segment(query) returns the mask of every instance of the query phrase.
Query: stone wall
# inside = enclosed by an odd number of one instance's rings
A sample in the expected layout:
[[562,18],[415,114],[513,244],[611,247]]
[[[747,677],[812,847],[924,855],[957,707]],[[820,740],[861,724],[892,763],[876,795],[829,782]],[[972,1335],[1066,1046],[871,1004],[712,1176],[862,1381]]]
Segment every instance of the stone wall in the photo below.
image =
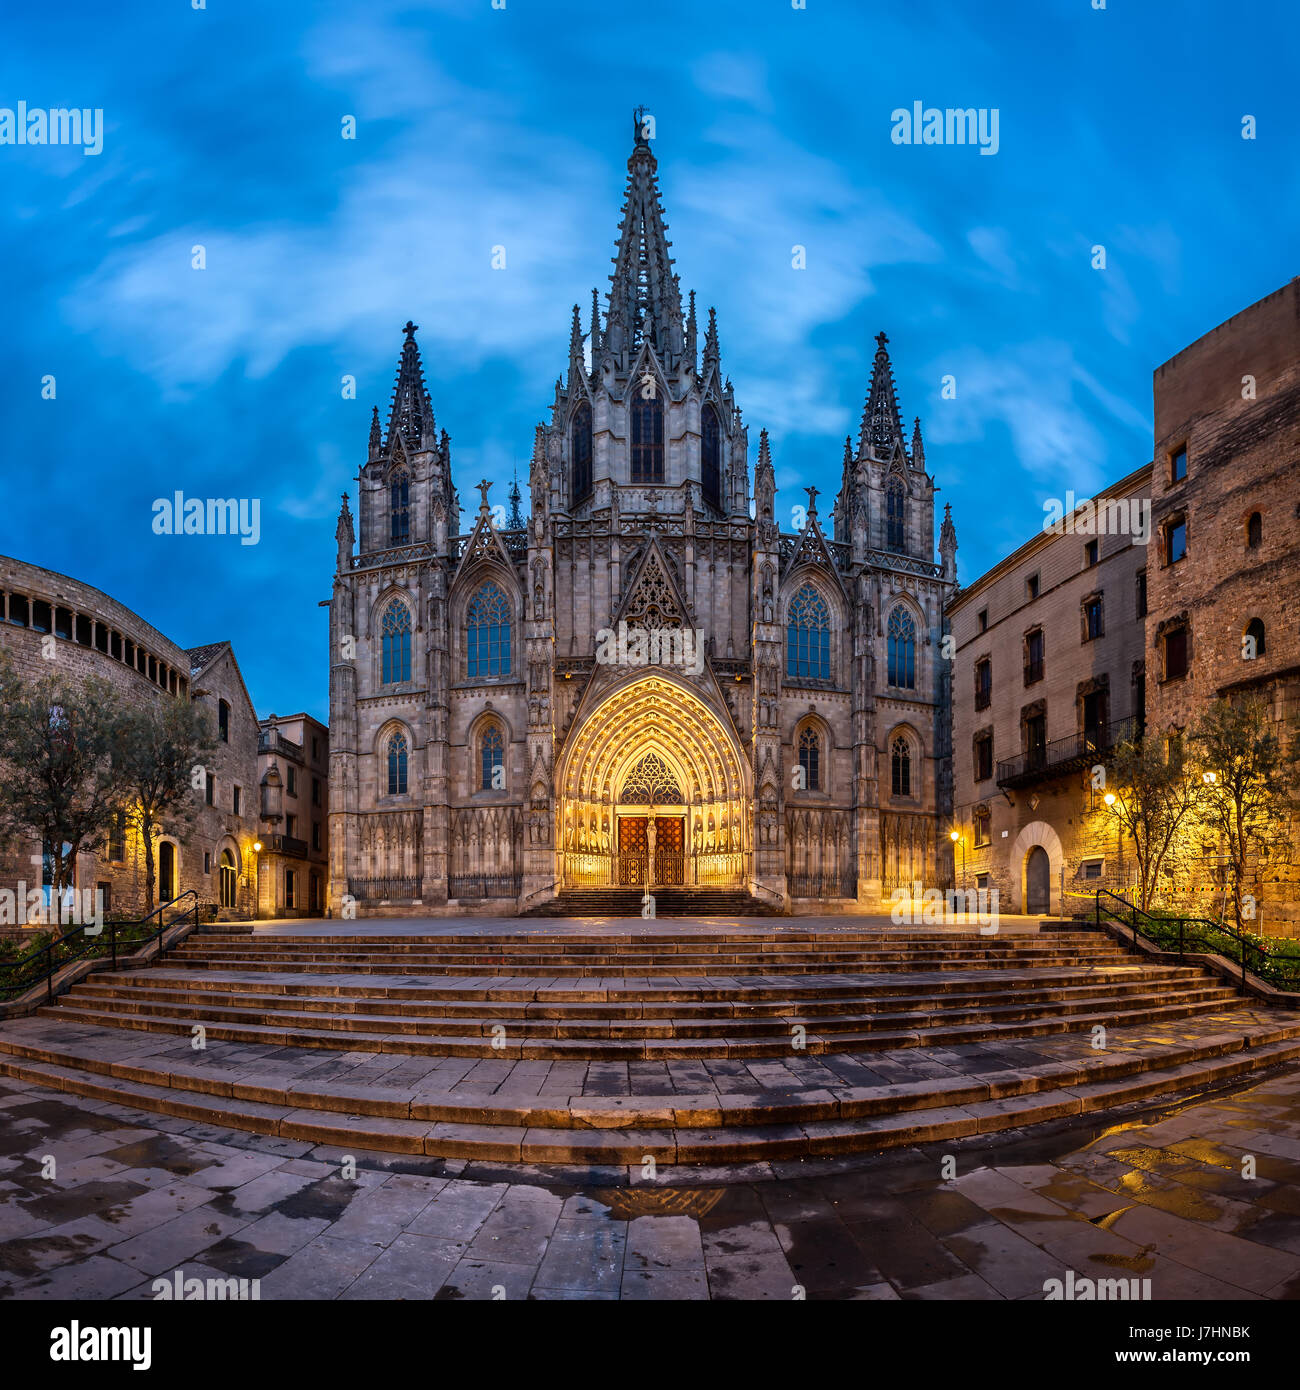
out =
[[[169,695],[194,697],[210,709],[215,731],[218,701],[225,699],[231,707],[230,742],[217,748],[213,807],[201,804],[191,824],[164,825],[159,842],[171,842],[177,859],[177,892],[194,889],[204,905],[218,905],[220,850],[228,847],[240,868],[240,892],[231,915],[251,915],[254,899],[247,854],[255,827],[256,722],[230,648],[225,647],[196,682],[190,655],[124,606],[88,584],[18,560],[0,557],[0,648],[20,672],[34,679],[54,668],[81,679],[92,675],[108,682],[127,702],[156,701]],[[145,909],[146,873],[144,847],[129,825],[122,840],[122,857],[110,858],[108,844],[78,856],[76,880],[81,889],[106,888],[109,912],[131,916]],[[0,848],[0,886],[40,884],[39,845],[34,839]],[[233,786],[241,785],[242,815],[233,813]]]

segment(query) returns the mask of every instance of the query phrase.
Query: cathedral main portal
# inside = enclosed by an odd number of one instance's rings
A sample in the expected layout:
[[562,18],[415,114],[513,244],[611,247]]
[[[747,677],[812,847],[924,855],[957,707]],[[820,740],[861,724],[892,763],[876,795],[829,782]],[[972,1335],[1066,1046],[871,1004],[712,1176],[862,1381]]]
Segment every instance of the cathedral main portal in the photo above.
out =
[[657,674],[637,680],[608,695],[582,722],[569,741],[561,784],[559,865],[562,886],[664,886],[745,887],[750,880],[752,820],[742,758],[722,720],[692,690]]

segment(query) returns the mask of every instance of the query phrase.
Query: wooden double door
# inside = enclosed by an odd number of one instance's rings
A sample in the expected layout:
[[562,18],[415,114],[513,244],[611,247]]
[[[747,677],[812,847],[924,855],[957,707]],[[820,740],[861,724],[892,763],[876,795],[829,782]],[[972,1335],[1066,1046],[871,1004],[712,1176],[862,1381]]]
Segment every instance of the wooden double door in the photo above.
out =
[[663,884],[681,884],[684,880],[684,816],[655,816],[653,820],[655,832],[655,858],[653,877],[649,859],[649,816],[620,816],[619,821],[618,880],[621,885],[643,885],[651,882]]

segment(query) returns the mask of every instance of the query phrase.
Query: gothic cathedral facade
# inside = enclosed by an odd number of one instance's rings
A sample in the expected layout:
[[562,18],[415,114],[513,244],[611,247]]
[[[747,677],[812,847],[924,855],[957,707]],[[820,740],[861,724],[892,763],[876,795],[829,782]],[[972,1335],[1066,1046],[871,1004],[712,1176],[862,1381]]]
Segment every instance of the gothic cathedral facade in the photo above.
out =
[[624,888],[652,894],[672,885],[707,903],[740,894],[795,911],[869,908],[903,887],[948,881],[950,664],[943,656],[944,602],[955,585],[955,531],[945,515],[935,563],[933,492],[918,424],[906,443],[884,334],[879,336],[857,445],[846,439],[841,485],[826,527],[811,488],[788,532],[778,526],[774,467],[766,431],[760,433],[751,484],[748,431],[723,368],[714,311],[699,343],[694,292],[685,306],[668,248],[654,156],[638,125],[605,315],[594,292],[588,332],[574,307],[566,373],[534,441],[526,511],[490,506],[487,483],[463,534],[447,431],[437,432],[412,323],[408,323],[387,430],[374,412],[355,522],[345,495],[337,525],[337,568],[330,605],[330,910],[364,915],[522,911]]

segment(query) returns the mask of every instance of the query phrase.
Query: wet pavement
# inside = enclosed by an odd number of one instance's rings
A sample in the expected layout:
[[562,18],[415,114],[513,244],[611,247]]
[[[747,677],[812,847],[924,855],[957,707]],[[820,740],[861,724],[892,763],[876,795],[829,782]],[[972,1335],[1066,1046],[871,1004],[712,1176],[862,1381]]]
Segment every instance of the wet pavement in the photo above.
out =
[[354,1174],[336,1149],[226,1130],[0,1080],[0,1299],[153,1298],[155,1279],[257,1279],[262,1299],[1042,1299],[1052,1279],[1149,1279],[1153,1299],[1243,1300],[1300,1298],[1300,1075],[1290,1072],[1245,1089],[1112,1119],[1106,1127],[1022,1131],[859,1159],[738,1169],[661,1174],[628,1188],[612,1172],[526,1169],[356,1153]]

